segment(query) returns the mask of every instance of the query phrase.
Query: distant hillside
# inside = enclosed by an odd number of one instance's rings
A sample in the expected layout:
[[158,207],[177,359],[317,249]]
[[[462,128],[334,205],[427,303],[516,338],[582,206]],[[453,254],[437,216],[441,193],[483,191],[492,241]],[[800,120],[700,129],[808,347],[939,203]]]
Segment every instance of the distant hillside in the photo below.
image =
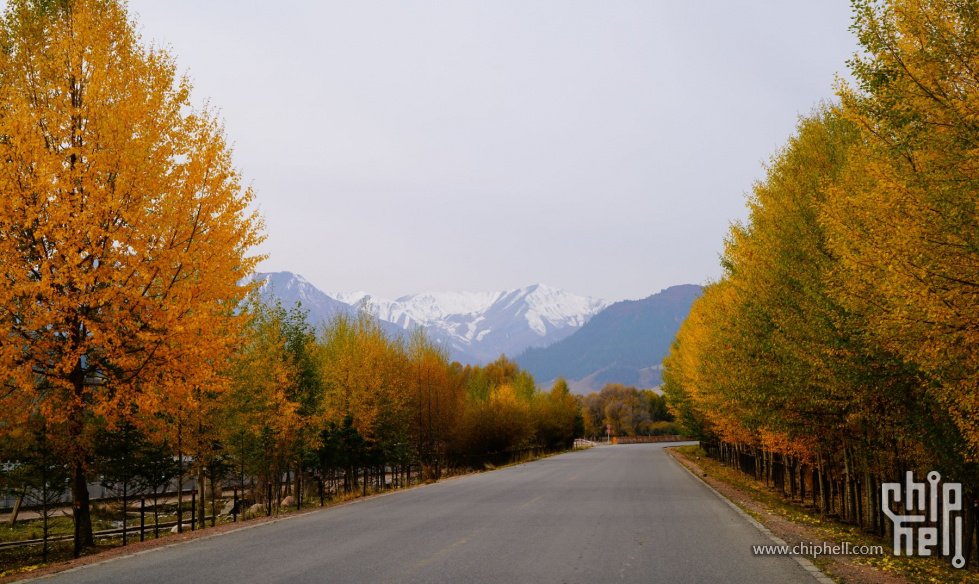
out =
[[567,378],[578,392],[596,390],[608,382],[647,387],[659,384],[659,368],[680,326],[685,319],[695,298],[701,293],[701,287],[696,285],[680,285],[668,288],[657,294],[641,300],[615,303],[596,315],[570,336],[548,347],[529,349],[516,358],[519,365],[533,374],[537,381],[545,383],[560,376]]

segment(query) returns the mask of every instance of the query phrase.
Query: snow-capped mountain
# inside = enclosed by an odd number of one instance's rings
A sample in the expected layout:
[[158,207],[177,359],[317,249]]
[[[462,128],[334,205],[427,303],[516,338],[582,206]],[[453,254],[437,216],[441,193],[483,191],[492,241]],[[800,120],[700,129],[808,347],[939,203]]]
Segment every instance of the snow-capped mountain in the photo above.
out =
[[402,297],[392,301],[371,296],[363,292],[332,294],[333,299],[353,305],[364,304],[381,319],[394,323],[405,329],[421,326],[434,337],[447,342],[455,358],[469,362],[486,362],[496,359],[502,353],[512,356],[530,347],[546,346],[567,337],[608,305],[607,301],[577,295],[540,284],[527,287],[499,292],[427,292]]
[[341,301],[336,300],[321,291],[301,276],[287,272],[277,272],[273,273],[255,273],[250,280],[260,282],[260,289],[263,296],[278,298],[287,309],[300,302],[304,309],[309,310],[312,323],[318,325],[322,321],[327,321],[339,312],[352,313],[351,306]]
[[255,274],[254,280],[263,281],[263,294],[274,295],[289,308],[298,301],[310,311],[311,321],[317,325],[341,311],[351,313],[365,306],[384,323],[392,323],[388,330],[396,335],[420,326],[432,337],[446,343],[453,359],[465,363],[484,363],[494,360],[504,353],[512,357],[531,347],[544,347],[567,337],[610,304],[603,300],[580,296],[540,284],[501,292],[426,292],[389,300],[372,296],[364,292],[325,294],[302,277],[288,272]]
[[[347,303],[334,299],[321,291],[301,276],[288,272],[276,272],[274,273],[257,273],[252,276],[251,280],[261,282],[260,293],[267,298],[278,298],[286,309],[291,309],[297,302],[301,304],[302,309],[309,311],[309,322],[317,329],[329,321],[340,312],[352,316],[356,315],[358,308]],[[393,324],[382,321],[381,325],[389,334],[398,335],[404,334],[404,329]]]

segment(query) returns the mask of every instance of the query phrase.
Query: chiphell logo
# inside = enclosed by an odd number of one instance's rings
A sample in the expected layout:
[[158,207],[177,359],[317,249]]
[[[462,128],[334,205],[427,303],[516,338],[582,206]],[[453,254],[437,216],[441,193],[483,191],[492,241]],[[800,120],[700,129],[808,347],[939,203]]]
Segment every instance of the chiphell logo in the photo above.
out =
[[[952,567],[959,568],[965,567],[965,560],[962,554],[963,540],[961,512],[964,506],[961,483],[948,483],[940,485],[941,475],[934,471],[927,474],[927,484],[915,482],[912,471],[906,473],[904,511],[916,512],[920,514],[897,515],[892,509],[892,503],[901,503],[902,492],[901,483],[882,483],[882,509],[893,523],[894,554],[900,556],[902,552],[909,556],[929,556],[940,547],[941,556],[949,556],[954,552]],[[941,541],[939,541],[939,527],[933,526],[938,522],[939,508],[942,512],[941,531]],[[932,526],[922,526],[927,520]]]

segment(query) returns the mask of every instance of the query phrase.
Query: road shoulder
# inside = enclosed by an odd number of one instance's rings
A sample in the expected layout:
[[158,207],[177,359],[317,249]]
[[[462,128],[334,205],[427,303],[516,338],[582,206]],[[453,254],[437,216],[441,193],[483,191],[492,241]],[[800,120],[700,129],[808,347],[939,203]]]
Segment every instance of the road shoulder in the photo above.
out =
[[[747,479],[716,461],[704,457],[692,456],[673,448],[668,448],[667,452],[695,476],[757,523],[760,528],[774,541],[781,540],[788,545],[809,544],[834,546],[846,541],[853,543],[860,536],[849,530],[842,532],[828,520],[813,526],[812,521],[821,522],[805,514],[801,509],[793,514],[792,510],[786,511],[785,505],[772,504],[773,493],[766,496],[758,491],[767,489],[760,482],[757,489],[745,484]],[[905,578],[891,566],[888,557],[854,556],[827,556],[815,558],[793,557],[815,566],[825,574],[820,581],[860,584],[911,584],[917,581],[937,581]]]

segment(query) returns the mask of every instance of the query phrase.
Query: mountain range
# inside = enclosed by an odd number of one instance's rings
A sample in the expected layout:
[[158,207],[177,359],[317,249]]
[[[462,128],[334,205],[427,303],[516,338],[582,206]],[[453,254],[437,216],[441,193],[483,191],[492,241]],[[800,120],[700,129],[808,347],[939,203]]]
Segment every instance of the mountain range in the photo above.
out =
[[311,321],[317,324],[330,319],[339,312],[353,314],[362,307],[378,317],[389,333],[401,334],[416,327],[422,327],[430,336],[446,345],[453,360],[473,364],[491,362],[503,354],[513,356],[531,347],[546,346],[569,336],[610,303],[603,300],[577,295],[541,284],[498,292],[428,292],[404,296],[392,301],[362,292],[326,294],[301,277],[289,272],[257,273],[253,278],[262,282],[263,295],[278,297],[288,307],[299,301],[310,313]]
[[546,346],[567,337],[608,305],[606,301],[576,295],[540,284],[523,288],[490,293],[455,292],[422,293],[405,296],[392,301],[360,293],[331,295],[336,299],[354,306],[366,301],[371,312],[383,320],[394,323],[407,330],[420,326],[434,337],[447,343],[454,358],[462,362],[489,362],[504,354],[512,356],[530,347]]
[[611,303],[603,300],[577,295],[541,284],[497,292],[425,292],[388,300],[363,292],[326,294],[301,276],[288,272],[256,273],[252,279],[261,282],[261,293],[268,298],[277,297],[287,308],[298,302],[309,312],[311,322],[317,326],[340,313],[353,315],[363,308],[375,315],[389,334],[399,336],[416,327],[422,327],[429,336],[443,343],[449,350],[451,359],[468,364],[488,363],[505,353],[546,384],[558,376],[567,377],[575,392],[584,393],[599,389],[608,381],[648,388],[660,383],[658,368],[700,288],[692,285],[676,286],[642,300]]

